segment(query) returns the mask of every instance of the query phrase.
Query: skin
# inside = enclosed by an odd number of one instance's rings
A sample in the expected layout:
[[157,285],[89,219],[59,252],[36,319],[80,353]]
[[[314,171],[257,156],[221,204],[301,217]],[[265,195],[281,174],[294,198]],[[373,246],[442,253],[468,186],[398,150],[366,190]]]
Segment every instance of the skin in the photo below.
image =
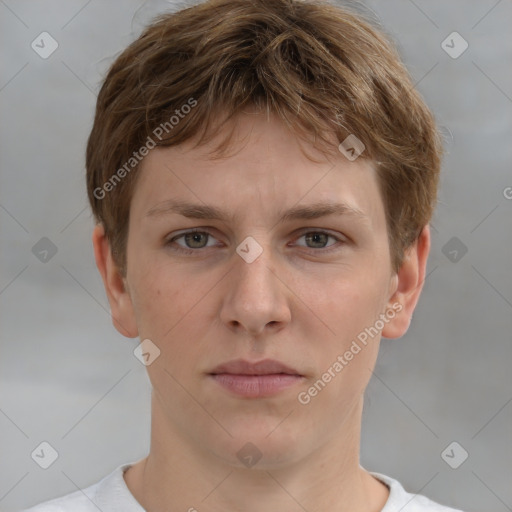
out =
[[[406,332],[421,291],[430,244],[428,225],[410,249],[398,274],[391,269],[384,208],[373,165],[363,157],[351,162],[341,154],[329,158],[302,141],[302,145],[318,162],[312,162],[301,152],[298,140],[277,118],[245,113],[240,114],[234,153],[221,160],[211,160],[207,152],[213,145],[191,150],[193,144],[153,149],[143,162],[131,204],[127,249],[127,274],[123,279],[115,265],[101,224],[92,233],[96,262],[103,279],[115,327],[128,338],[150,339],[162,352],[147,368],[152,387],[152,424],[150,454],[125,472],[126,486],[148,512],[160,510],[258,511],[310,512],[330,510],[380,512],[389,496],[388,488],[358,464],[363,395],[376,361],[381,336],[397,339]],[[271,358],[297,369],[304,377],[294,386],[268,398],[237,397],[215,383],[208,374],[216,365],[238,358],[254,361]],[[296,397],[315,383],[366,327],[374,326],[378,316],[399,302],[403,309],[305,406]],[[225,220],[187,218],[177,213],[150,215],[146,213],[171,198],[225,209],[233,218]],[[364,219],[344,214],[278,222],[283,210],[319,202],[343,202],[364,212]],[[264,252],[249,264],[234,251],[247,236],[253,236]],[[247,468],[236,455],[249,440],[263,455],[252,468]],[[189,228],[200,228],[210,234],[187,241],[184,237],[165,244]],[[304,235],[322,230],[341,240],[321,235],[311,239]],[[178,251],[179,247],[193,251],[190,255]]]

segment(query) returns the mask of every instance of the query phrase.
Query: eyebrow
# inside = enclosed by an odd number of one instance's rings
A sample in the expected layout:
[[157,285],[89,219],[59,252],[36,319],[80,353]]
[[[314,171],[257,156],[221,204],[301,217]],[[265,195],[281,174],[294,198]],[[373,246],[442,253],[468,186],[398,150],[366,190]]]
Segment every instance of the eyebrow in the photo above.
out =
[[[217,207],[209,205],[189,203],[179,200],[167,200],[150,209],[145,215],[145,217],[155,217],[173,214],[179,214],[185,217],[195,219],[204,219],[226,221],[233,220],[235,216]],[[344,215],[368,222],[369,218],[365,213],[357,208],[344,203],[322,202],[317,202],[312,204],[301,206],[296,206],[282,213],[279,219],[279,223],[294,220],[303,220],[314,219],[332,215]]]

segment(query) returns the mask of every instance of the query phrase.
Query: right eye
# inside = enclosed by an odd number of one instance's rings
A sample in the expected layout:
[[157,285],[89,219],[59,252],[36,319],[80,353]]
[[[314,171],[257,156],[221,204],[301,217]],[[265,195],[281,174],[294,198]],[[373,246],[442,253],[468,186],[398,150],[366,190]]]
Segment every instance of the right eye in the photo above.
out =
[[[169,239],[165,243],[166,247],[169,247],[174,250],[188,254],[195,252],[199,252],[200,249],[215,246],[215,243],[209,244],[210,239],[215,240],[211,233],[199,229],[195,229],[184,232]],[[185,245],[178,243],[178,240],[182,240]]]

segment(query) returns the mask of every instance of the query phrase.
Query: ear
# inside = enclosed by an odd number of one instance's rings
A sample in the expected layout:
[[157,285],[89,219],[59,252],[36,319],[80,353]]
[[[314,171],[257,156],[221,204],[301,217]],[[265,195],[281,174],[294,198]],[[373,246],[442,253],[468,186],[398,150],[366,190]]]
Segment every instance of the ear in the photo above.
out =
[[96,264],[101,275],[111,310],[112,322],[116,329],[123,335],[129,338],[134,338],[138,336],[138,333],[132,301],[127,289],[125,281],[119,271],[112,257],[110,245],[102,225],[98,224],[94,228],[92,239]]
[[395,290],[389,300],[388,305],[388,311],[394,311],[396,314],[385,326],[382,331],[382,336],[388,338],[398,338],[404,335],[408,329],[425,280],[427,258],[430,250],[430,230],[428,224],[423,229],[419,237],[416,241],[405,253],[404,260],[398,272],[394,277],[395,286]]

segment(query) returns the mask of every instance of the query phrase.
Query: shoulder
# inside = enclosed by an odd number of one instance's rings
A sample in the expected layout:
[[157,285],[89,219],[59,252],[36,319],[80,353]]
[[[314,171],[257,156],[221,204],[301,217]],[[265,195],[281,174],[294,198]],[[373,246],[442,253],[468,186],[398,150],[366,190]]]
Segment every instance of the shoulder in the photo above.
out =
[[390,491],[389,498],[381,512],[396,512],[400,510],[400,512],[464,512],[459,509],[451,508],[440,504],[422,495],[407,492],[399,481],[381,473],[370,472],[370,474],[387,485]]
[[119,466],[112,472],[99,481],[85,488],[66,495],[48,500],[26,509],[20,512],[91,512],[121,510],[125,512],[139,512],[143,510],[128,489],[123,477],[124,471],[134,463],[128,463]]
[[77,491],[66,495],[43,502],[20,512],[66,512],[70,511],[79,512],[87,512],[92,511],[97,512],[97,508],[91,500],[95,493],[95,487],[98,485],[96,484],[81,491]]

